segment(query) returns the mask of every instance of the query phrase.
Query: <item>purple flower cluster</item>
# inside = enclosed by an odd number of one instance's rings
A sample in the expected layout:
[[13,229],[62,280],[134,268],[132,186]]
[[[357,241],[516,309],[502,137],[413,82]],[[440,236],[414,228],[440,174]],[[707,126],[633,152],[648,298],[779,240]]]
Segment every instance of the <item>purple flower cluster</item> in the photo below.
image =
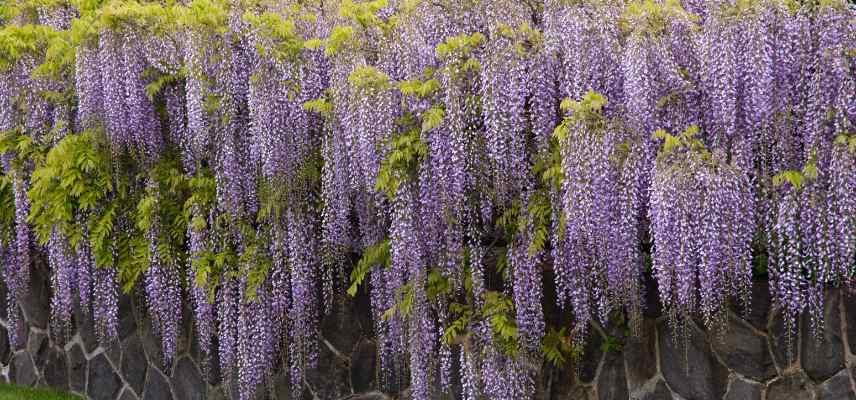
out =
[[[583,340],[593,323],[610,324],[613,315],[623,313],[633,325],[645,304],[641,278],[649,251],[661,301],[674,323],[699,318],[709,328],[723,327],[728,301],[748,302],[754,260],[767,259],[771,295],[791,331],[804,311],[819,332],[828,285],[856,285],[856,81],[854,12],[839,0],[800,5],[787,1],[739,2],[708,0],[621,2],[485,0],[441,2],[390,1],[379,10],[370,2],[346,2],[342,8],[301,4],[284,7],[227,2],[216,28],[189,18],[179,24],[144,18],[94,29],[73,42],[74,61],[49,79],[33,73],[46,56],[29,48],[0,70],[0,128],[4,139],[28,136],[0,157],[15,211],[3,227],[0,248],[11,341],[19,344],[20,301],[28,292],[33,251],[46,251],[51,271],[51,330],[58,342],[71,326],[75,302],[93,319],[101,343],[117,337],[119,285],[128,252],[145,254],[143,281],[149,312],[168,365],[177,351],[184,301],[189,301],[200,346],[244,399],[254,398],[277,368],[287,369],[297,397],[319,357],[319,326],[347,281],[354,255],[388,244],[387,258],[353,273],[370,301],[379,357],[379,385],[391,391],[410,386],[413,399],[426,400],[448,392],[458,368],[465,399],[526,399],[535,397],[535,372],[544,360],[541,349],[548,327],[542,304],[552,300],[572,315],[571,340]],[[76,226],[30,226],[30,176],[42,157],[18,157],[14,149],[44,149],[71,135],[103,127],[110,145],[110,201],[125,201],[155,187],[139,175],[178,153],[185,178],[213,173],[212,204],[193,204],[174,221],[155,221],[144,230],[129,225],[138,209],[123,210],[113,226],[113,265],[96,266],[93,215],[107,204],[88,205],[71,217]],[[4,23],[32,22],[67,32],[82,12],[64,4]],[[169,180],[177,197],[188,195],[187,178]],[[52,232],[44,248],[33,245],[34,233]],[[155,201],[156,211],[182,207]],[[63,105],[57,94],[76,97]]]

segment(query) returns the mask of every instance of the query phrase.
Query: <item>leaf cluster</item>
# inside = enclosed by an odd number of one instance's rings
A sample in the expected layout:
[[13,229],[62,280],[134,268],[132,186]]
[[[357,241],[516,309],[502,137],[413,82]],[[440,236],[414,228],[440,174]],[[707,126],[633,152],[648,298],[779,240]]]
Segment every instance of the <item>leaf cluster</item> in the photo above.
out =
[[[417,122],[409,113],[398,123],[403,126],[404,132],[392,137],[389,146],[390,150],[382,162],[375,185],[377,191],[386,194],[388,198],[393,199],[401,185],[406,182],[416,182],[419,166],[427,155],[428,151],[427,145],[421,140],[420,129],[412,126]],[[422,123],[422,128],[433,129],[434,125],[439,125],[438,120],[442,120],[442,108],[435,113],[427,112]]]
[[[82,227],[75,221],[78,214],[94,216],[114,187],[109,152],[105,145],[103,132],[99,130],[89,130],[78,134],[68,135],[47,152],[43,161],[36,162],[36,167],[31,176],[31,187],[29,193],[31,208],[29,219],[40,243],[46,244],[50,238],[52,231],[56,228],[66,235],[74,246],[83,235]],[[27,151],[18,153],[18,157],[29,155]],[[30,139],[23,140],[19,139],[19,143],[28,143]],[[0,151],[4,150],[5,145],[0,145]],[[91,225],[97,221],[90,220]]]
[[360,285],[363,283],[371,269],[376,266],[380,266],[387,268],[391,265],[390,246],[389,238],[366,248],[357,264],[350,273],[350,280],[351,284],[347,290],[348,295],[352,297],[356,296]]

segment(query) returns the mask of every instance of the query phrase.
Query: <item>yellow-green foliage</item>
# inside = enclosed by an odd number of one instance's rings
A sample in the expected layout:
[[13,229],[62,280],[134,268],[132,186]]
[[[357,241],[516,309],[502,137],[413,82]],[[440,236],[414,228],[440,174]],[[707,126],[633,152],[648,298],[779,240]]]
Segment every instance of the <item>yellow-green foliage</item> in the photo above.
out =
[[351,272],[350,277],[351,284],[347,291],[348,294],[353,297],[357,294],[359,287],[364,281],[372,268],[377,266],[384,267],[388,267],[391,265],[390,250],[390,241],[387,239],[365,249],[361,258],[357,264]]
[[84,233],[74,219],[78,213],[94,213],[113,189],[110,160],[106,147],[102,146],[103,132],[90,130],[74,135],[68,135],[47,152],[44,162],[38,162],[32,174],[29,196],[31,203],[30,221],[40,242],[47,243],[55,226],[68,236],[74,246]]
[[807,182],[817,179],[818,175],[817,161],[815,152],[812,152],[808,160],[804,165],[802,170],[785,170],[773,176],[772,180],[773,186],[781,186],[787,183],[797,191],[800,191]]
[[484,301],[484,316],[490,324],[495,336],[498,345],[505,353],[513,356],[517,354],[518,350],[518,340],[519,334],[514,315],[515,315],[514,304],[511,298],[500,292],[494,291],[486,291]]
[[13,186],[13,177],[5,174],[0,174],[0,243],[7,245],[13,242],[15,235],[15,208]]
[[394,198],[402,183],[409,181],[414,181],[420,164],[428,152],[427,145],[421,141],[419,129],[411,129],[391,139],[391,149],[381,165],[376,182],[375,189],[380,192],[385,193],[390,199]]
[[373,66],[364,65],[354,69],[350,74],[347,81],[353,86],[361,90],[379,92],[390,88],[391,85],[389,76]]
[[481,46],[485,41],[485,37],[482,33],[476,32],[471,34],[462,34],[448,38],[446,41],[437,45],[436,50],[438,58],[443,59],[454,57],[467,57],[472,52]]
[[546,333],[542,341],[541,349],[545,360],[555,367],[560,368],[564,366],[569,359],[574,360],[580,359],[582,355],[582,348],[572,340],[571,336],[566,332],[566,328],[556,329],[551,327]]
[[45,49],[49,48],[53,43],[54,38],[60,34],[48,26],[27,24],[22,26],[12,25],[7,25],[0,29],[0,71],[9,70],[23,58],[28,56],[35,60],[41,60],[44,55]]
[[640,35],[645,35],[656,36],[662,34],[673,20],[694,20],[698,18],[684,9],[679,0],[667,0],[663,1],[647,0],[637,0],[629,3],[625,9],[618,26],[625,32]]
[[266,39],[267,44],[258,44],[257,49],[261,55],[270,55],[279,60],[286,61],[292,61],[299,55],[304,46],[303,39],[298,35],[295,22],[290,18],[285,17],[280,14],[270,12],[266,12],[259,15],[247,12],[244,16],[244,20],[248,22],[257,32],[257,34]]

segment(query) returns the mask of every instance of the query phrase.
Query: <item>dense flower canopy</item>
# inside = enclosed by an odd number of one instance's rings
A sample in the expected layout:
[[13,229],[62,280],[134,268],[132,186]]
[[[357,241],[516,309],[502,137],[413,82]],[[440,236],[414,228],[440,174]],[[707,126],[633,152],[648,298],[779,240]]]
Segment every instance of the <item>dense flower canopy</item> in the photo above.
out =
[[[238,387],[241,399],[250,399],[270,381],[272,371],[285,370],[297,391],[318,360],[320,323],[344,294],[369,298],[380,358],[379,384],[388,391],[410,386],[414,400],[432,399],[461,382],[465,400],[532,398],[542,361],[560,364],[578,355],[591,324],[637,326],[647,296],[658,296],[676,332],[696,318],[708,329],[722,329],[731,303],[746,311],[753,278],[768,277],[773,300],[793,332],[799,313],[808,312],[816,329],[823,323],[824,289],[832,285],[853,287],[856,264],[856,10],[844,0],[282,0],[10,0],[0,7],[0,153],[0,254],[10,324],[20,323],[18,300],[27,294],[33,258],[45,257],[51,270],[51,337],[62,342],[81,309],[105,345],[116,340],[120,292],[143,292],[153,326],[162,341],[164,364],[172,363],[184,310],[191,310],[196,334],[211,366]],[[553,302],[570,318],[553,322],[544,311]],[[644,276],[655,278],[659,293],[645,293]],[[23,340],[10,328],[11,342]]]

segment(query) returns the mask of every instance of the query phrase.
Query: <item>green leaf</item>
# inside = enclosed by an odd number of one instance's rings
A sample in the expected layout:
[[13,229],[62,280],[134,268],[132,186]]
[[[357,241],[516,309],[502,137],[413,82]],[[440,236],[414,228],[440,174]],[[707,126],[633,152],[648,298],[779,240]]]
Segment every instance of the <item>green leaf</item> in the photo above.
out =
[[347,291],[348,295],[355,297],[361,284],[363,283],[371,269],[376,266],[388,266],[390,262],[390,241],[387,239],[369,247],[364,251],[360,260],[351,272],[350,277],[351,284]]

